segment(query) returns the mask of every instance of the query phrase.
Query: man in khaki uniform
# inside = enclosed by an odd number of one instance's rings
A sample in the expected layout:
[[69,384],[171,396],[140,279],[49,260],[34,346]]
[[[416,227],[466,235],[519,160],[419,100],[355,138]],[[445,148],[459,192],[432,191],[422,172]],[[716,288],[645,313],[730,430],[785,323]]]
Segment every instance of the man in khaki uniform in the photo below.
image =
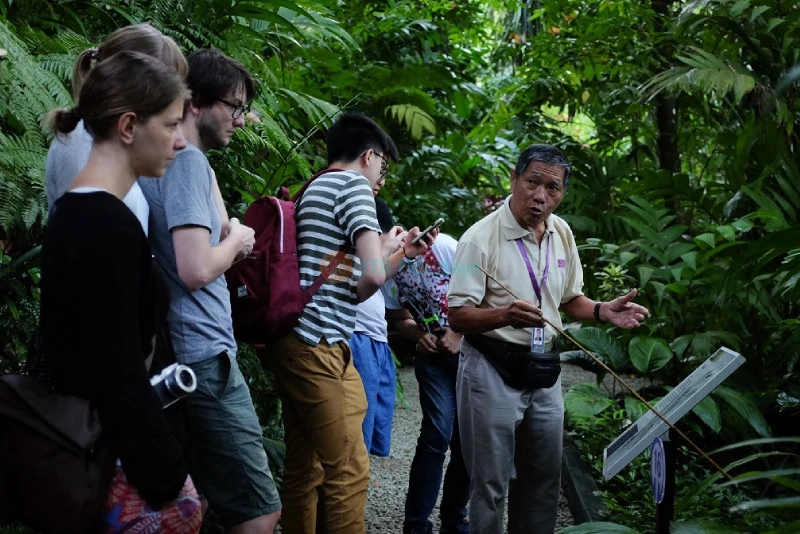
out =
[[[502,534],[506,489],[509,493],[509,534],[545,534],[554,532],[559,495],[564,408],[556,354],[550,353],[557,331],[544,323],[543,318],[561,328],[560,310],[575,320],[610,322],[622,328],[635,328],[649,313],[647,309],[632,302],[637,290],[609,302],[595,302],[582,294],[583,273],[572,231],[564,220],[552,214],[564,197],[572,167],[557,147],[546,145],[531,145],[520,156],[511,176],[512,194],[500,208],[471,227],[458,243],[448,296],[450,325],[456,331],[466,334],[462,346],[456,386],[458,415],[464,459],[471,478],[469,516],[471,534]],[[516,365],[538,357],[549,358],[550,380],[528,381],[520,387],[521,373],[508,372],[503,355],[511,354]],[[475,266],[480,266],[501,284],[490,279]],[[500,284],[522,299],[517,301]],[[545,381],[549,386],[531,386]]]

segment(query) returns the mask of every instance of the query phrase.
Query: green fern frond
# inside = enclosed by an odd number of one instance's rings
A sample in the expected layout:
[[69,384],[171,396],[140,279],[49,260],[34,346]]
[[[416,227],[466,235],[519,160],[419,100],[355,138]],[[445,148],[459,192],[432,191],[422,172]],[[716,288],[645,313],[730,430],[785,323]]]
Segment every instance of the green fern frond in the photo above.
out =
[[389,86],[388,88],[377,92],[374,98],[375,105],[382,107],[387,107],[400,104],[413,106],[419,109],[428,115],[435,115],[437,111],[436,102],[432,97],[425,92],[417,88],[408,86]]
[[278,91],[300,108],[308,118],[311,124],[314,124],[324,120],[327,117],[333,116],[338,110],[337,106],[317,98],[306,95],[302,95],[288,89],[283,88]]
[[421,138],[424,130],[428,131],[432,134],[436,134],[436,128],[435,123],[431,116],[417,106],[404,104],[390,106],[385,109],[385,114],[390,115],[394,118],[401,124],[405,123],[412,136],[413,139],[417,140]]
[[[21,225],[26,230],[47,216],[47,204],[44,192],[44,162],[47,154],[48,140],[41,130],[41,119],[49,110],[70,104],[71,98],[60,76],[48,68],[31,54],[24,40],[16,35],[16,29],[6,22],[0,21],[0,41],[9,53],[0,65],[0,99],[3,103],[2,111],[7,123],[0,135],[0,224],[6,234]],[[21,32],[30,35],[30,27]],[[44,49],[53,49],[45,43]]]
[[0,132],[0,168],[4,168],[10,171],[17,171],[41,168],[48,149],[42,145],[41,139],[35,136],[9,136]]
[[36,57],[36,60],[43,69],[56,75],[62,82],[67,83],[71,81],[73,68],[75,61],[75,55],[71,54],[46,54]]
[[719,58],[710,53],[693,47],[693,51],[677,58],[687,66],[672,68],[653,77],[640,88],[648,101],[664,91],[676,92],[698,90],[705,93],[710,93],[723,97],[732,92],[734,96],[734,100],[737,104],[745,95],[756,87],[757,81],[754,75],[742,66],[728,60]]

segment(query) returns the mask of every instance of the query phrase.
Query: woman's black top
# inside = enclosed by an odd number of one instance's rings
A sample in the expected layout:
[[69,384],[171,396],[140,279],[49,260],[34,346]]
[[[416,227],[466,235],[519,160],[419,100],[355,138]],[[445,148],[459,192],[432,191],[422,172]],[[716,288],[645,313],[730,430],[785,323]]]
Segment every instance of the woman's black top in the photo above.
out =
[[105,437],[119,459],[128,480],[149,504],[158,506],[177,497],[189,472],[183,447],[165,418],[149,380],[145,360],[152,348],[152,339],[161,327],[168,311],[169,291],[165,277],[153,259],[148,241],[136,217],[120,199],[106,192],[66,193],[54,204],[43,243],[41,270],[41,331],[42,359],[52,388],[59,393],[73,395],[92,401],[96,406]]

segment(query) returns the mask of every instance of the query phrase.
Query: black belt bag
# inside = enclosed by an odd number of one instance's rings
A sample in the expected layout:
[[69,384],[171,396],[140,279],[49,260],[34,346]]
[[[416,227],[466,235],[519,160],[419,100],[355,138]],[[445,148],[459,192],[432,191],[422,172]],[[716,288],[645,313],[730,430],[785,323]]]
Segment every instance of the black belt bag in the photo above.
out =
[[508,386],[519,390],[530,389],[544,389],[552,387],[556,384],[561,371],[559,354],[554,352],[535,353],[525,349],[521,346],[507,343],[480,335],[468,335],[464,337],[472,346],[484,355],[488,362],[492,365]]

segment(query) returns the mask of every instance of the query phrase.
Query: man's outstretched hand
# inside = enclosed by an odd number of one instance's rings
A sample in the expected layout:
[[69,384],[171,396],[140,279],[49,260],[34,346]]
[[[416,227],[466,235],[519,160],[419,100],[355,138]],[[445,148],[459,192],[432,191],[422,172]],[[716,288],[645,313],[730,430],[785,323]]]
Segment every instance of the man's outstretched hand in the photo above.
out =
[[638,289],[633,289],[627,294],[601,305],[600,314],[600,318],[622,328],[630,329],[640,326],[641,322],[649,315],[649,311],[644,307],[633,302],[638,293]]

